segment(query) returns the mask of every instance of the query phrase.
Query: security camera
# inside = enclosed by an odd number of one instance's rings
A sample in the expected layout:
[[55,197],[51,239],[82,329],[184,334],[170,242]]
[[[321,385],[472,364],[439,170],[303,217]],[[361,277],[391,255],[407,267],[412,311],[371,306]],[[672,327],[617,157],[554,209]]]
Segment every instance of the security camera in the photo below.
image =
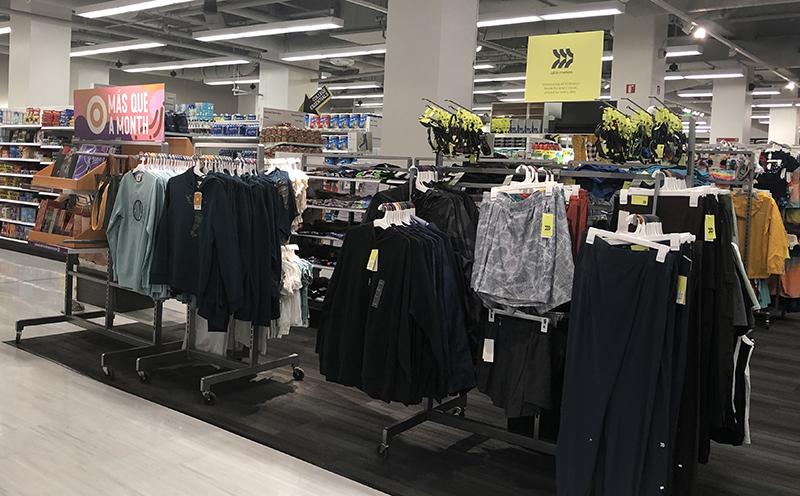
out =
[[359,106],[363,105],[363,100],[360,100],[360,99],[356,101],[357,106]]
[[756,85],[753,83],[749,83],[748,86],[748,90],[752,92],[754,89],[755,91]]
[[669,66],[669,71],[671,72],[675,72],[679,70],[679,68],[678,64],[673,62]]
[[174,78],[175,77],[177,76],[177,72],[174,70],[173,69],[170,73],[170,76]]
[[251,90],[255,90],[256,89],[256,85],[255,83],[251,83],[249,87],[250,87]]
[[120,68],[124,65],[123,64],[120,59],[115,62],[115,67],[119,69]]

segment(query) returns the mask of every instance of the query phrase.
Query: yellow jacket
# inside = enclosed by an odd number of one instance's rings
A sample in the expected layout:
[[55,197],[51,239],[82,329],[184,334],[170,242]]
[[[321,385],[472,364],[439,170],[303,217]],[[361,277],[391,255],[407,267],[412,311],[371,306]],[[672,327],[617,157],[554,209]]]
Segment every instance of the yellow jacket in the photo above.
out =
[[[749,254],[747,262],[748,278],[753,279],[765,279],[774,274],[783,274],[788,251],[788,238],[778,206],[772,197],[768,192],[758,192],[757,196],[753,198],[749,244]],[[744,255],[744,245],[747,217],[747,193],[734,194],[733,200],[737,221],[740,251]]]

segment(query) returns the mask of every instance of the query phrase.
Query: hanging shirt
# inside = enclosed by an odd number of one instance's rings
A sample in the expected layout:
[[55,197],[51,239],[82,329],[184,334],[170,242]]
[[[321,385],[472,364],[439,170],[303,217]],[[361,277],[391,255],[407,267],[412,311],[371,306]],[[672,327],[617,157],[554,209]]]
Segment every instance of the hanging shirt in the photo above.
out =
[[[779,275],[784,273],[784,264],[787,257],[788,247],[788,238],[779,209],[774,199],[768,193],[758,193],[753,199],[749,243],[749,253],[747,267],[749,279],[765,279],[774,274]],[[738,226],[740,250],[744,254],[744,242],[747,220],[747,194],[738,194],[733,197]]]

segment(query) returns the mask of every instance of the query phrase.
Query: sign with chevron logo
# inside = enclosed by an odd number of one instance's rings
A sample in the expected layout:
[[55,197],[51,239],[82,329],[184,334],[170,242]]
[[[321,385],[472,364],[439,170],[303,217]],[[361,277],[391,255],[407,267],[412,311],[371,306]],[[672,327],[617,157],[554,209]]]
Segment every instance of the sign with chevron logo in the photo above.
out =
[[525,102],[568,102],[594,100],[598,98],[601,92],[602,60],[604,35],[603,31],[536,36],[529,37],[527,59],[525,94]]

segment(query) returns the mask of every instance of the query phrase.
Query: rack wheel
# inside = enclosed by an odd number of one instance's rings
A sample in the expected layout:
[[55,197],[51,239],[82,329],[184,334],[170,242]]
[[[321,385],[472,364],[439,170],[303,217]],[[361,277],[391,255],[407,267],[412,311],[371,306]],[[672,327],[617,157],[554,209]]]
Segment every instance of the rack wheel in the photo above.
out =
[[138,372],[139,379],[141,383],[148,383],[150,382],[150,378],[149,374],[145,371],[138,371],[137,374]]
[[102,369],[104,374],[107,379],[112,380],[113,380],[115,376],[113,368],[107,366],[103,366]]
[[216,402],[216,394],[210,391],[206,391],[202,392],[203,402],[207,405],[214,405]]
[[382,459],[386,459],[388,456],[389,445],[382,443],[378,445],[377,452],[378,456]]
[[294,367],[293,370],[293,378],[296,380],[301,381],[305,378],[305,373],[303,369],[299,367]]
[[454,408],[453,407],[452,413],[453,415],[463,417],[466,415],[466,408],[464,407],[458,406]]

